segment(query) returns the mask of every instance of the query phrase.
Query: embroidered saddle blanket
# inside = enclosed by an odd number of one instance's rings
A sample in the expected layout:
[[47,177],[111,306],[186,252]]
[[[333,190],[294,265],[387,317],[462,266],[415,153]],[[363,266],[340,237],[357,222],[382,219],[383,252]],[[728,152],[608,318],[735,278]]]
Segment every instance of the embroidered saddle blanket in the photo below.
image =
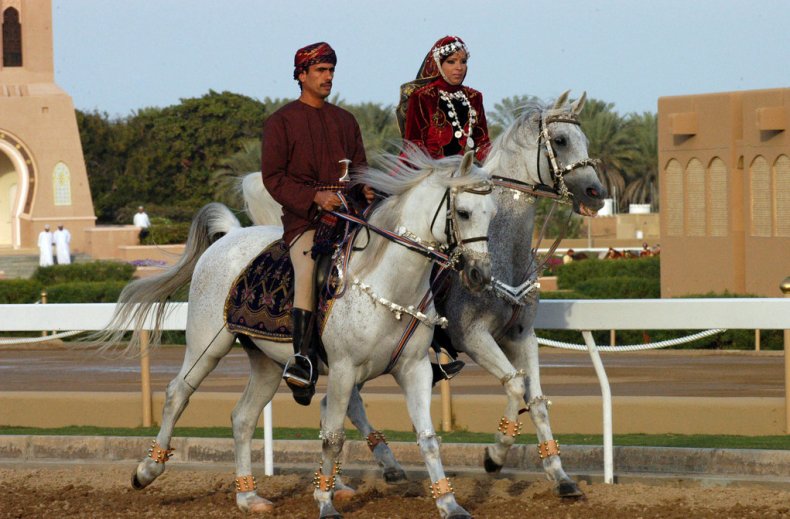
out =
[[[291,342],[293,329],[291,319],[294,290],[294,273],[287,246],[282,240],[278,240],[265,249],[248,264],[235,280],[225,302],[225,319],[227,327],[231,332],[243,334],[252,337],[278,342]],[[334,300],[331,291],[325,290],[317,291],[319,300],[317,316],[320,330],[322,330]]]

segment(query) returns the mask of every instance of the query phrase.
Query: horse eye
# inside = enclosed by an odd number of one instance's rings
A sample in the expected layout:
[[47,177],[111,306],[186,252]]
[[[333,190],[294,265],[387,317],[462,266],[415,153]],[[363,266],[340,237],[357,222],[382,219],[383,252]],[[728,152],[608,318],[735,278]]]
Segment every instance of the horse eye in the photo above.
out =
[[567,143],[567,139],[563,136],[558,136],[553,139],[555,145],[560,146],[565,146]]
[[460,209],[457,212],[458,217],[463,220],[468,220],[470,217],[470,212],[466,210]]

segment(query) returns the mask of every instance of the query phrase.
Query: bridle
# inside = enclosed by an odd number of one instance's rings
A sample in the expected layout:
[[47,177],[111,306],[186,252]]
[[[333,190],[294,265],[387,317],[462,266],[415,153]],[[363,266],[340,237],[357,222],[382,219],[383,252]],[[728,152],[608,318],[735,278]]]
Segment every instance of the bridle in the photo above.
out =
[[455,271],[464,266],[457,264],[464,255],[478,256],[481,254],[465,248],[466,244],[477,242],[488,242],[488,235],[466,238],[462,238],[456,210],[456,200],[459,192],[463,192],[478,195],[490,195],[494,189],[491,181],[483,181],[478,183],[462,187],[448,187],[435,212],[429,228],[432,232],[441,211],[442,205],[445,204],[445,234],[447,241],[445,248],[455,260],[452,267]]
[[[459,187],[448,187],[438,205],[431,222],[430,229],[433,230],[443,207],[445,207],[445,228],[446,244],[439,243],[434,241],[424,240],[403,226],[399,226],[393,231],[381,228],[371,224],[365,219],[346,212],[332,211],[330,213],[346,222],[355,224],[379,235],[392,242],[424,256],[430,260],[436,262],[442,270],[459,270],[464,268],[462,258],[467,255],[476,256],[484,255],[466,248],[466,244],[477,242],[488,242],[488,235],[465,238],[461,237],[461,230],[457,220],[456,207],[456,199],[458,194],[462,192],[478,195],[487,195],[493,192],[493,182],[486,180],[469,185]],[[348,232],[343,242],[343,248],[349,250],[344,256],[349,257],[354,238]],[[338,193],[344,206],[348,207],[342,194]]]
[[[548,222],[557,203],[572,204],[573,195],[567,187],[564,176],[576,169],[589,166],[597,171],[600,161],[589,157],[579,160],[568,165],[563,165],[557,156],[550,127],[553,123],[565,123],[581,126],[580,121],[575,111],[549,114],[544,110],[538,119],[539,129],[537,142],[536,167],[539,183],[534,185],[504,176],[492,176],[492,180],[495,185],[516,192],[514,199],[521,193],[528,194],[527,201],[534,204],[535,198],[547,198],[556,201],[550,209],[537,240],[538,244],[542,241],[546,232]],[[533,289],[539,288],[536,275],[556,250],[564,235],[566,224],[549,249],[543,260],[527,273],[526,277],[520,285],[513,287],[493,277],[490,288],[500,297],[519,309],[525,304]],[[551,184],[544,181],[541,169],[541,148],[548,161]],[[537,257],[537,243],[532,252],[532,257]],[[514,312],[512,322],[517,316],[518,312]]]

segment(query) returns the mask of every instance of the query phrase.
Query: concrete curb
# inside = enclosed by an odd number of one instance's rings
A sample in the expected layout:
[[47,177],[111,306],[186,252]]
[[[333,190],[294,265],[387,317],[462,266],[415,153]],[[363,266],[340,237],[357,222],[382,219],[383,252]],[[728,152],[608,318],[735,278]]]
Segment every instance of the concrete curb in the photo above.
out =
[[[620,478],[641,473],[656,477],[756,479],[790,484],[790,451],[771,450],[718,449],[644,447],[614,447],[615,474]],[[55,462],[65,463],[82,462],[137,462],[145,455],[150,439],[137,437],[0,435],[0,464],[38,463]],[[174,438],[170,446],[176,449],[171,464],[232,464],[234,460],[233,440],[213,438]],[[304,467],[314,470],[320,459],[321,445],[319,440],[275,440],[274,445],[275,470],[282,471]],[[562,445],[563,467],[572,475],[601,475],[603,464],[603,448],[598,446]],[[482,473],[484,444],[448,444],[442,444],[442,458],[448,471]],[[535,445],[517,445],[510,450],[506,464],[507,472],[542,473],[542,468]],[[364,471],[366,466],[377,470],[365,441],[347,441],[343,450],[342,465]],[[390,446],[396,458],[407,469],[419,471],[424,465],[418,447],[412,442],[391,442]],[[263,464],[263,440],[254,440],[253,445],[253,463]]]

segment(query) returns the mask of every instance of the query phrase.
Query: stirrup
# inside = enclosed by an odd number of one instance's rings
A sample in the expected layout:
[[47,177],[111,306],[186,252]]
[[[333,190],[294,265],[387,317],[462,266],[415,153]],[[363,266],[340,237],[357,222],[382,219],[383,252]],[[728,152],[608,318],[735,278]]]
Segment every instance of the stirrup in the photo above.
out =
[[282,377],[291,388],[306,388],[314,385],[313,378],[314,371],[312,363],[308,357],[298,353],[291,356],[286,363]]
[[309,406],[315,393],[315,385],[313,364],[309,357],[299,354],[294,354],[286,363],[282,377],[292,392],[294,400],[299,404],[305,406]]

